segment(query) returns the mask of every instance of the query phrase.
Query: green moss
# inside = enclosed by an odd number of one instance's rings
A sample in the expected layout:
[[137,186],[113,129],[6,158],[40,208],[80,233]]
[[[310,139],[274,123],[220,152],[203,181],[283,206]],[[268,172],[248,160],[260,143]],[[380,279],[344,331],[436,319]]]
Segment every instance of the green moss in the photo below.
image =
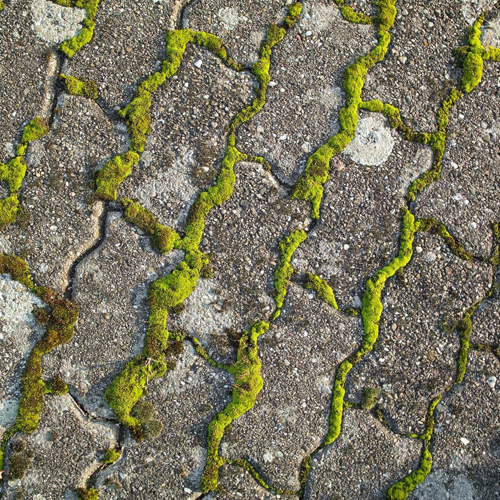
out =
[[379,387],[369,387],[364,389],[362,402],[361,403],[361,408],[367,410],[371,410],[376,404],[380,396],[380,392],[381,392]]
[[132,151],[129,151],[121,155],[116,156],[109,160],[97,174],[96,184],[97,186],[96,193],[102,200],[116,200],[117,194],[116,190],[123,180],[131,173],[133,166],[137,164],[140,158],[138,154]]
[[5,4],[4,2],[0,0],[0,12],[5,8]]
[[98,489],[90,488],[78,488],[77,491],[78,500],[98,500],[99,498],[99,491]]
[[430,442],[433,434],[435,422],[434,419],[434,412],[441,399],[440,395],[430,402],[426,420],[426,432],[421,436],[414,436],[424,441],[424,444],[418,468],[410,474],[390,487],[386,497],[389,500],[406,500],[416,487],[423,482],[432,469],[432,464],[433,460],[430,450]]
[[98,98],[98,89],[96,83],[92,81],[80,80],[70,75],[66,75],[61,73],[58,78],[64,83],[66,92],[71,95],[86,97],[94,100]]
[[[305,169],[293,189],[292,198],[302,199],[311,201],[312,205],[311,217],[318,220],[321,201],[323,196],[323,186],[329,178],[330,161],[332,157],[343,151],[355,136],[358,119],[358,108],[362,102],[362,91],[368,71],[377,63],[384,59],[390,39],[388,31],[393,25],[396,13],[395,0],[382,0],[377,3],[378,11],[375,21],[378,37],[378,44],[368,55],[362,56],[345,69],[343,77],[343,86],[346,93],[347,104],[339,112],[339,121],[340,127],[339,132],[310,156],[307,161]],[[351,15],[348,7],[344,6],[342,1],[342,8],[347,15]]]
[[228,372],[233,375],[235,380],[232,395],[232,400],[221,412],[216,415],[209,425],[208,430],[208,438],[207,461],[203,474],[200,486],[201,491],[205,492],[217,490],[218,478],[220,466],[224,464],[224,459],[219,456],[219,446],[227,427],[235,420],[251,409],[254,405],[257,397],[263,386],[263,380],[260,372],[261,364],[258,354],[257,340],[259,336],[265,333],[269,327],[268,323],[260,322],[255,325],[242,336],[238,350],[236,363],[228,368]]
[[47,385],[47,389],[50,394],[57,396],[63,395],[68,393],[69,392],[69,388],[67,385],[60,376],[61,375],[56,375],[50,384]]
[[299,18],[302,11],[302,3],[300,2],[296,2],[288,6],[288,11],[287,15],[285,19],[285,25],[289,28],[293,27]]
[[86,9],[86,19],[83,20],[81,31],[74,37],[65,41],[58,46],[58,50],[60,51],[70,58],[84,46],[89,43],[92,39],[95,26],[95,19],[99,2],[99,0],[51,0],[62,6],[82,8]]
[[119,459],[121,455],[121,451],[111,448],[106,451],[106,452],[102,460],[100,461],[104,464],[109,465],[114,463]]
[[38,117],[36,117],[32,120],[24,127],[21,141],[23,144],[27,144],[37,140],[41,138],[48,133],[49,127],[45,119]]
[[473,52],[469,52],[465,57],[463,61],[463,65],[462,88],[464,92],[468,93],[472,91],[481,81],[482,77],[483,65],[483,59],[481,55]]
[[306,288],[310,289],[316,292],[318,298],[324,301],[332,307],[338,310],[339,309],[332,289],[325,280],[317,276],[312,274],[308,274],[307,279]]
[[153,418],[155,411],[153,404],[149,401],[143,400],[139,400],[135,405],[131,413],[133,417],[137,418],[141,423],[143,423]]
[[279,244],[281,255],[280,262],[274,274],[275,280],[275,301],[277,309],[273,316],[273,319],[277,318],[280,314],[287,291],[290,280],[293,273],[293,268],[290,263],[293,254],[300,244],[307,239],[307,234],[302,230],[292,232],[289,236],[282,239]]
[[433,218],[428,218],[424,219],[419,219],[417,222],[418,231],[427,232],[431,232],[440,236],[445,240],[446,244],[453,254],[462,259],[467,261],[472,259],[472,254],[466,251],[462,242],[456,239],[451,235],[443,224]]
[[358,24],[363,24],[367,25],[372,24],[372,19],[368,16],[362,13],[355,12],[350,6],[343,5],[340,9],[342,15],[347,21]]
[[179,235],[172,229],[157,222],[153,214],[139,204],[125,198],[120,200],[124,210],[124,219],[140,228],[151,236],[151,243],[158,252],[164,254],[169,253],[174,247],[175,242],[180,239]]
[[144,423],[142,427],[143,431],[143,436],[145,440],[151,440],[159,437],[163,429],[163,425],[161,421],[152,419]]
[[33,460],[34,454],[32,450],[24,449],[19,451],[12,454],[9,460],[9,467],[8,474],[9,480],[23,479],[30,465]]

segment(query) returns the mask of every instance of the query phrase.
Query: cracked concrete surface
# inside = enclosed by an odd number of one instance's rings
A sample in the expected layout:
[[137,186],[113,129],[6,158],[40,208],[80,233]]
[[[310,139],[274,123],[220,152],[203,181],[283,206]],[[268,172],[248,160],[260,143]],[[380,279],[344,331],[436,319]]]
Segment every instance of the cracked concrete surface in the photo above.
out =
[[[4,0],[0,5],[0,215],[5,222],[0,234],[0,499],[295,499],[497,499],[500,477],[500,291],[500,100],[500,7],[495,0],[302,0],[136,0]],[[79,309],[73,326],[64,297]],[[71,58],[57,46],[63,42],[75,49]]]

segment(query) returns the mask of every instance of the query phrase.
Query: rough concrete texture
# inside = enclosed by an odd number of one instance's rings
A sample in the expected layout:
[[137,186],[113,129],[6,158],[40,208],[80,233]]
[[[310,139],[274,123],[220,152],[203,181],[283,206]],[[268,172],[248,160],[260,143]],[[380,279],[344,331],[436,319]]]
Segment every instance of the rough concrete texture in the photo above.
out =
[[[0,285],[0,500],[294,499],[491,500],[500,498],[500,201],[500,4],[493,0],[193,0],[0,0]],[[60,47],[61,42],[75,50],[70,58]]]

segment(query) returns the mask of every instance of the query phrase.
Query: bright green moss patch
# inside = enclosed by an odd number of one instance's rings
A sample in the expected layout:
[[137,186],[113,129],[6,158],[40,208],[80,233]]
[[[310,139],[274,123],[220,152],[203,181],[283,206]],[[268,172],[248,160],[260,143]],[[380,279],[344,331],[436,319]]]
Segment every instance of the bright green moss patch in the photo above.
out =
[[80,80],[70,75],[66,75],[61,73],[58,78],[64,83],[66,92],[71,95],[81,96],[96,100],[98,97],[98,89],[96,83],[92,81]]
[[342,15],[347,21],[358,24],[363,24],[367,25],[372,24],[372,19],[368,16],[362,13],[355,12],[350,6],[343,5],[340,9]]
[[462,88],[464,92],[469,93],[481,82],[483,69],[483,59],[481,55],[473,52],[469,52],[465,57],[463,61],[463,65]]
[[219,456],[219,446],[227,427],[235,420],[251,409],[254,405],[257,397],[263,386],[263,380],[260,373],[261,363],[258,354],[257,340],[259,336],[265,333],[269,327],[268,323],[260,322],[256,324],[241,337],[238,350],[236,363],[230,366],[227,371],[234,376],[235,380],[232,393],[232,401],[221,412],[216,415],[209,425],[208,432],[208,439],[207,462],[203,474],[200,486],[201,491],[206,492],[217,490],[220,465],[224,464],[224,459]]
[[170,252],[174,247],[175,242],[180,239],[179,235],[172,229],[157,222],[153,214],[144,208],[138,203],[136,203],[129,199],[123,198],[120,201],[124,209],[124,219],[128,222],[132,223],[151,236],[151,243],[158,252],[164,254]]
[[300,15],[302,11],[302,4],[301,2],[297,2],[292,4],[288,7],[288,11],[287,15],[285,19],[285,24],[287,28],[290,28],[294,26],[300,16]]
[[121,155],[116,156],[108,161],[98,173],[96,181],[97,188],[96,193],[101,199],[110,201],[112,200],[116,200],[118,187],[125,178],[131,173],[133,166],[139,162],[139,155],[131,150]]
[[387,280],[393,276],[400,269],[404,268],[412,258],[414,237],[416,230],[414,215],[408,210],[404,208],[402,216],[402,229],[400,239],[400,246],[398,254],[391,262],[376,272],[374,276],[367,281],[365,293],[363,297],[363,307],[361,313],[364,329],[364,339],[358,350],[340,365],[336,372],[329,423],[329,431],[322,445],[327,445],[335,441],[340,434],[344,404],[345,388],[345,383],[347,375],[353,367],[367,354],[371,352],[379,334],[379,325],[383,309],[381,296]]
[[332,289],[325,280],[317,276],[312,274],[308,274],[306,288],[310,289],[316,292],[318,298],[324,301],[334,308],[338,310],[339,309]]
[[386,498],[389,500],[406,500],[418,485],[422,483],[431,471],[433,459],[430,450],[430,443],[433,433],[435,424],[434,415],[435,409],[441,399],[440,395],[430,402],[426,420],[426,432],[421,436],[414,436],[424,441],[424,444],[418,468],[410,474],[389,488]]
[[72,38],[63,42],[59,45],[58,50],[60,51],[70,58],[84,46],[92,40],[99,0],[50,0],[62,6],[82,8],[86,10],[86,19],[83,19],[82,28],[79,34]]
[[287,291],[290,280],[293,273],[293,268],[290,263],[293,254],[300,244],[307,239],[307,234],[302,230],[292,232],[289,236],[282,239],[279,244],[279,248],[281,253],[281,257],[280,262],[274,274],[275,280],[275,300],[277,309],[273,316],[273,320],[279,316]]
[[0,12],[5,8],[5,4],[4,2],[0,0]]
[[[389,30],[393,25],[396,13],[395,0],[382,0],[377,3],[378,13],[375,21],[378,35],[378,44],[368,55],[362,56],[345,69],[343,79],[343,86],[346,93],[347,103],[339,112],[340,131],[308,158],[304,172],[299,178],[292,192],[292,198],[302,199],[311,201],[312,205],[311,217],[318,220],[320,207],[323,195],[323,187],[329,178],[330,162],[331,158],[343,151],[355,136],[358,119],[358,109],[362,101],[362,91],[368,71],[377,63],[384,59],[390,39]],[[349,9],[340,2],[341,7],[349,16]]]
[[17,145],[16,152],[16,156],[6,164],[0,163],[0,182],[7,182],[9,190],[9,196],[0,200],[0,229],[11,223],[15,222],[18,214],[19,205],[18,194],[21,188],[26,172],[26,165],[25,156],[28,145],[32,142],[39,139],[48,133],[49,129],[47,122],[40,117],[36,117],[24,127],[21,142]]
[[103,464],[110,465],[114,463],[119,459],[121,455],[120,451],[113,448],[109,448],[106,452],[102,460],[101,461]]
[[38,117],[36,117],[28,123],[24,128],[21,141],[24,145],[39,139],[48,133],[49,127],[45,119]]

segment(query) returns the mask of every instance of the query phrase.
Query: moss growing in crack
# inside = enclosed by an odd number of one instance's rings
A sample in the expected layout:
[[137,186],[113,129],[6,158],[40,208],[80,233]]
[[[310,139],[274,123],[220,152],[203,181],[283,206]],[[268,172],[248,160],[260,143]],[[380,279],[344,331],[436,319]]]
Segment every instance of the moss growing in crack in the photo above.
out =
[[308,274],[306,284],[306,288],[310,289],[316,292],[318,298],[324,301],[332,307],[338,310],[339,309],[336,301],[334,293],[332,289],[325,280],[317,276],[312,274]]
[[132,151],[129,151],[121,155],[116,156],[109,160],[97,174],[96,183],[97,188],[96,193],[101,199],[110,201],[112,200],[116,200],[117,194],[116,190],[123,180],[131,173],[133,166],[137,164],[140,158],[138,154]]
[[281,257],[280,262],[274,274],[275,280],[275,300],[277,309],[273,316],[273,320],[279,316],[287,291],[290,280],[293,273],[293,268],[290,263],[293,254],[300,244],[307,239],[307,234],[302,230],[292,232],[289,236],[282,239],[279,244],[279,248],[281,253]]
[[367,281],[365,293],[363,297],[363,307],[361,312],[364,329],[364,336],[362,344],[357,351],[346,360],[342,362],[336,372],[329,421],[329,430],[322,445],[330,444],[335,441],[340,434],[344,406],[345,386],[346,377],[354,365],[358,363],[362,358],[372,350],[379,333],[379,324],[383,309],[381,295],[387,280],[391,277],[400,269],[405,267],[412,257],[414,236],[416,231],[414,215],[408,209],[403,209],[402,216],[402,229],[400,239],[400,246],[398,254],[391,262],[376,272],[374,276]]
[[433,461],[430,449],[430,443],[434,429],[435,422],[434,419],[434,412],[441,399],[440,395],[433,400],[429,406],[426,422],[426,430],[422,436],[415,436],[424,441],[424,444],[418,468],[410,474],[390,487],[386,497],[389,500],[406,500],[416,487],[423,482],[431,470]]
[[4,2],[0,0],[0,12],[5,8],[5,4]]
[[445,240],[446,244],[452,253],[463,260],[467,261],[472,259],[472,254],[466,251],[462,242],[456,239],[451,235],[443,224],[433,218],[426,218],[417,220],[417,227],[419,231],[426,232],[431,232],[440,236]]
[[151,236],[151,243],[156,250],[160,253],[165,254],[171,251],[174,247],[175,242],[180,239],[179,235],[172,229],[157,222],[153,214],[138,203],[136,203],[129,199],[124,199],[119,200],[124,209],[124,219],[128,222],[132,223]]
[[24,127],[21,142],[22,144],[26,145],[41,138],[48,133],[49,129],[48,123],[44,119],[39,117],[36,117],[32,120]]
[[59,75],[59,79],[64,83],[66,92],[71,95],[86,97],[94,100],[98,98],[98,89],[96,83],[92,81],[80,80],[70,75],[66,75],[62,73]]
[[242,336],[238,350],[236,363],[228,367],[227,371],[234,376],[235,381],[232,393],[232,401],[221,412],[216,415],[209,425],[208,430],[208,438],[207,461],[202,477],[200,488],[203,492],[213,491],[217,489],[220,466],[224,464],[224,460],[219,454],[219,446],[227,427],[235,420],[251,409],[254,405],[257,397],[263,386],[263,380],[260,372],[261,364],[258,354],[257,341],[259,336],[265,333],[269,327],[268,323],[260,322],[255,325]]
[[362,91],[368,71],[378,62],[382,61],[385,57],[390,40],[389,29],[393,26],[396,13],[395,0],[382,0],[377,3],[378,13],[375,21],[378,37],[378,44],[369,54],[359,58],[344,71],[343,86],[346,93],[347,103],[339,112],[340,131],[310,156],[307,161],[305,170],[299,178],[292,192],[292,198],[296,198],[311,201],[312,205],[311,218],[319,219],[319,210],[323,195],[323,186],[329,178],[330,161],[333,156],[342,152],[355,136],[358,119],[358,108],[362,101]]
[[84,46],[92,40],[95,23],[95,19],[99,2],[99,0],[50,0],[64,7],[74,7],[86,9],[86,17],[83,21],[81,31],[74,37],[65,41],[58,46],[58,50],[60,51],[70,58]]
[[43,396],[49,392],[50,386],[46,385],[42,379],[42,357],[56,347],[68,342],[73,336],[73,326],[78,316],[78,308],[71,302],[61,297],[51,288],[34,286],[30,276],[27,264],[19,257],[0,254],[0,274],[10,274],[12,279],[21,283],[41,299],[50,309],[50,315],[45,333],[33,348],[28,358],[21,380],[21,397],[15,424],[5,432],[0,443],[0,470],[2,469],[5,451],[9,439],[17,432],[31,433],[36,430],[43,405]]
[[26,172],[26,167],[25,156],[28,145],[32,142],[46,135],[49,129],[46,121],[40,117],[36,117],[24,127],[21,142],[17,145],[16,152],[16,156],[6,164],[0,163],[0,182],[7,182],[10,191],[9,196],[0,200],[0,228],[16,221],[19,210],[19,205],[18,194],[21,188]]
[[302,11],[302,3],[300,2],[295,2],[288,7],[288,12],[284,22],[287,27],[288,28],[292,28],[299,18]]
[[78,500],[98,500],[99,498],[99,491],[98,489],[90,488],[78,488],[77,490],[77,494]]
[[372,19],[368,16],[362,13],[355,12],[350,6],[344,5],[340,7],[340,9],[342,15],[347,21],[358,24],[363,24],[367,25],[372,24]]
[[364,389],[363,394],[363,398],[361,404],[361,408],[365,410],[370,410],[374,408],[380,396],[380,392],[381,392],[379,387],[369,387]]
[[68,386],[61,377],[60,375],[56,375],[52,381],[48,384],[47,385],[48,392],[53,395],[58,396],[66,394],[70,391]]
[[119,459],[121,455],[120,451],[113,448],[109,448],[106,452],[104,456],[101,461],[103,464],[110,465],[114,463]]

